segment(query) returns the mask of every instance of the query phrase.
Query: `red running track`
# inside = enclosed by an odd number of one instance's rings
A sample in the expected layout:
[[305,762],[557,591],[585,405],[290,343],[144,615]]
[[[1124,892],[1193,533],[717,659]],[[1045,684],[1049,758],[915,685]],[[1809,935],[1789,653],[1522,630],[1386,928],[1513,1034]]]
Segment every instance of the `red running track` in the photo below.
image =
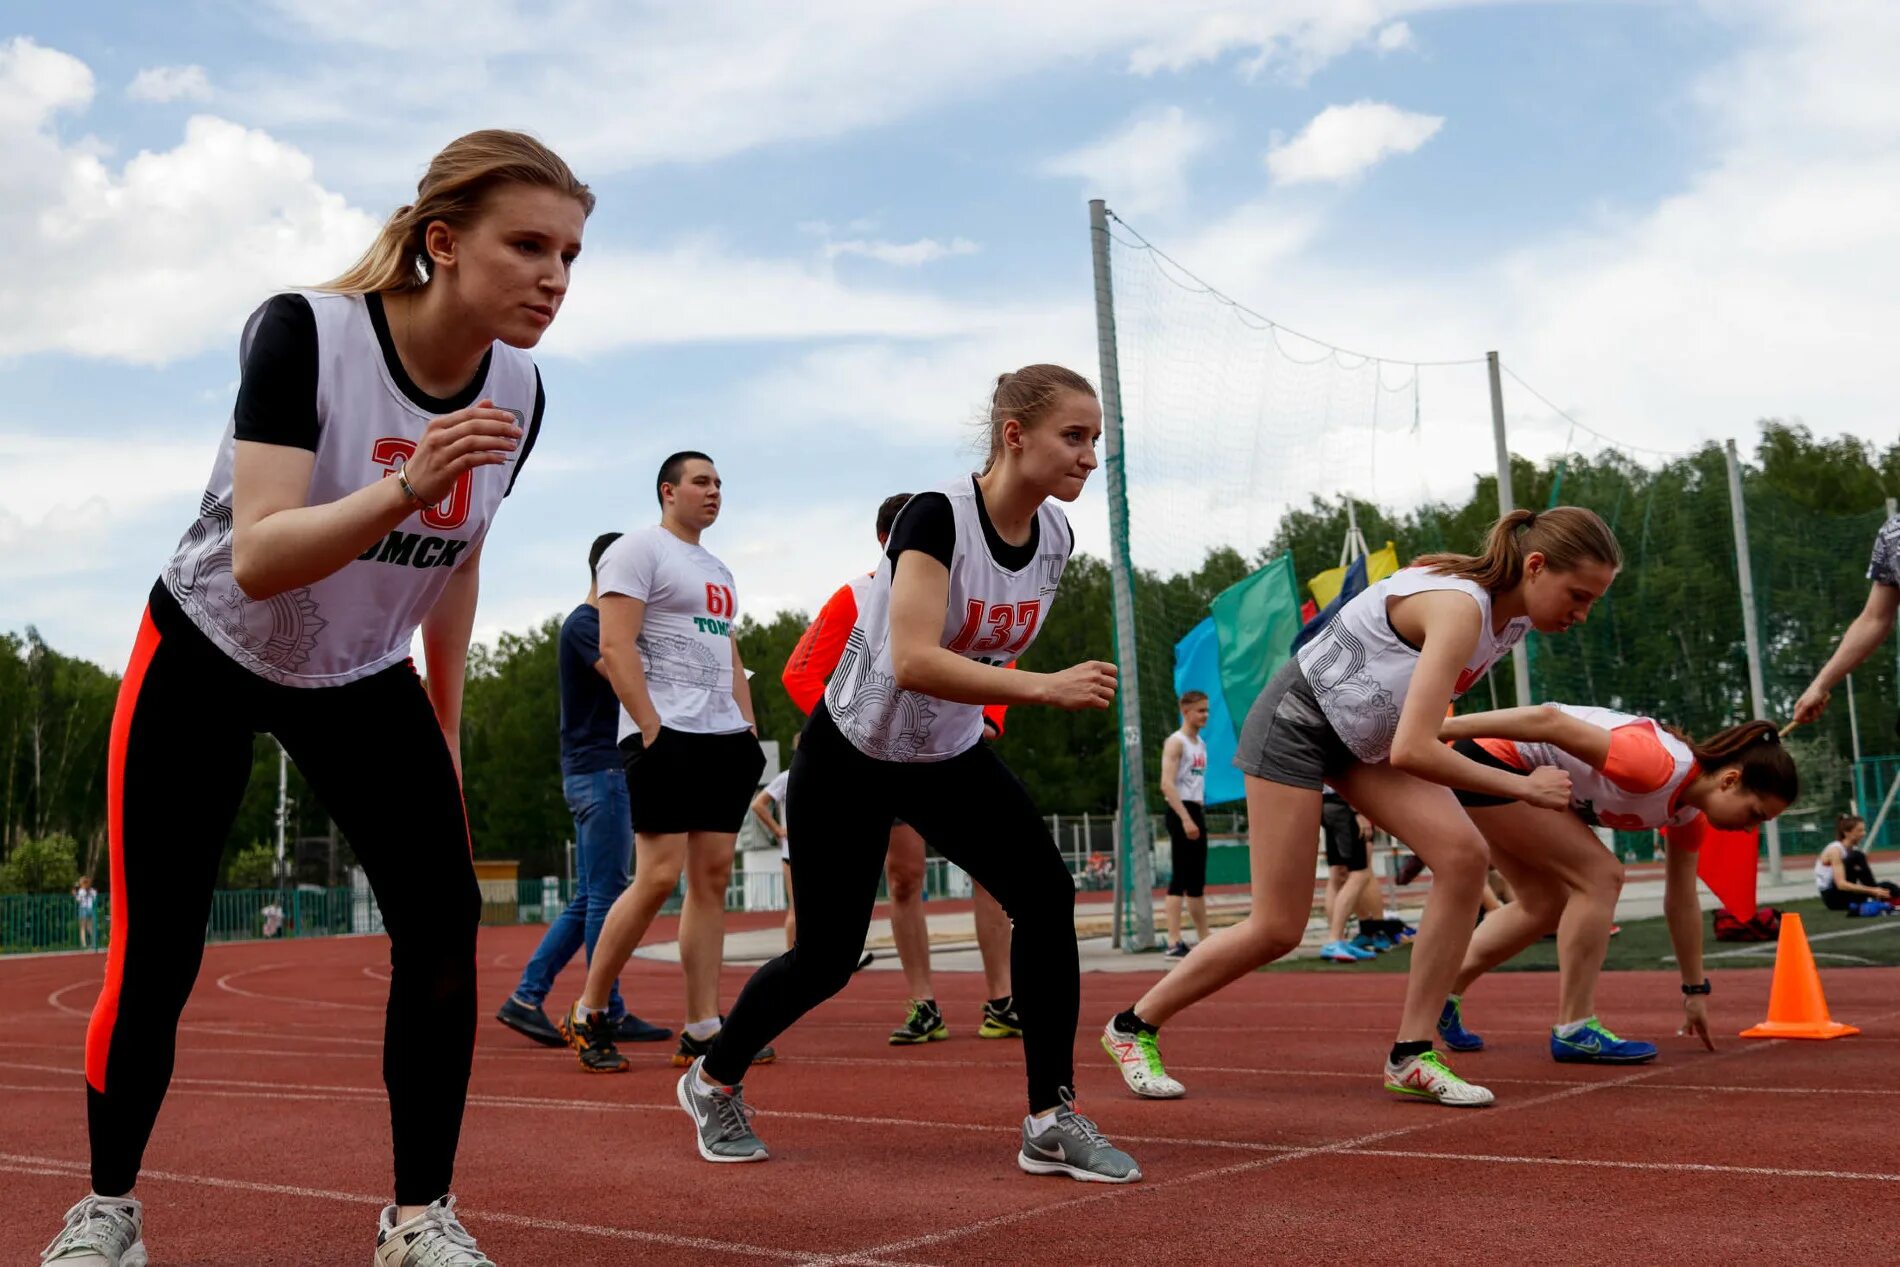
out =
[[[1832,970],[1824,977],[1835,1015],[1863,1026],[1863,1036],[1830,1043],[1722,1041],[1713,1055],[1674,1037],[1678,994],[1671,974],[1612,974],[1603,985],[1604,1016],[1620,1033],[1662,1041],[1662,1060],[1630,1070],[1555,1065],[1543,1048],[1556,982],[1549,974],[1498,974],[1472,993],[1465,1015],[1493,1046],[1456,1064],[1500,1093],[1498,1108],[1461,1112],[1384,1095],[1376,1077],[1404,988],[1401,975],[1255,975],[1181,1016],[1165,1033],[1165,1053],[1191,1095],[1175,1103],[1134,1100],[1093,1043],[1096,1026],[1146,988],[1147,974],[1086,977],[1078,1080],[1082,1107],[1143,1163],[1147,1181],[1119,1188],[1022,1175],[1013,1163],[1023,1084],[1016,1045],[975,1039],[981,980],[949,973],[937,980],[953,1039],[924,1048],[889,1048],[883,1036],[902,1014],[902,976],[868,971],[782,1039],[780,1064],[756,1070],[747,1085],[772,1162],[720,1167],[700,1162],[674,1098],[670,1047],[633,1046],[631,1074],[586,1075],[566,1052],[533,1047],[490,1019],[541,930],[485,929],[480,947],[484,1016],[456,1183],[466,1222],[501,1265],[719,1262],[903,1264],[1058,1262],[1545,1263],[1576,1257],[1629,1262],[1900,1261],[1892,1210],[1900,1194],[1900,1093],[1890,1076],[1900,1049],[1900,970]],[[389,1186],[387,1116],[378,1065],[387,948],[381,938],[212,946],[181,1032],[177,1075],[141,1179],[154,1265],[354,1264],[368,1261],[376,1211]],[[84,1020],[103,965],[97,956],[0,962],[1,1262],[31,1262],[87,1185],[82,1062]],[[1762,1017],[1770,974],[1758,969],[1717,973],[1716,1009],[1724,1035]],[[676,966],[640,960],[624,980],[636,1011],[676,1025],[681,990]],[[580,985],[572,967],[555,992],[565,1001]]]

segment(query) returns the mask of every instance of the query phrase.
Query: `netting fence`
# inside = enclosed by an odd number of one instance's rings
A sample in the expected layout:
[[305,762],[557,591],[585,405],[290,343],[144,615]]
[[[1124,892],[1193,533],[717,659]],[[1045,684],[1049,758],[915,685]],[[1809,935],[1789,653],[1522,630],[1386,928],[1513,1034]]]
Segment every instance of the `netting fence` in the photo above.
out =
[[[1119,388],[1125,517],[1120,529],[1142,697],[1123,713],[1124,743],[1140,743],[1146,760],[1124,762],[1122,869],[1130,874],[1144,816],[1161,805],[1155,755],[1178,722],[1173,677],[1176,644],[1207,616],[1214,595],[1285,554],[1300,585],[1360,549],[1393,544],[1400,563],[1430,550],[1476,551],[1500,504],[1486,356],[1416,361],[1369,354],[1300,334],[1230,298],[1106,210],[1093,235],[1098,254],[1106,251]],[[1638,447],[1606,437],[1556,406],[1515,372],[1504,350],[1498,406],[1511,455],[1509,495],[1516,506],[1585,505],[1617,532],[1627,565],[1589,622],[1567,634],[1526,639],[1531,701],[1593,703],[1655,716],[1699,736],[1753,716],[1729,454],[1715,442],[1676,452]],[[1865,444],[1813,440],[1802,427],[1738,417],[1739,479],[1753,583],[1765,715],[1782,721],[1867,595],[1868,550],[1889,509],[1882,470]],[[1856,757],[1893,751],[1900,683],[1891,646],[1861,667],[1819,724],[1791,735],[1805,792],[1780,824],[1786,853],[1812,852],[1831,839],[1834,814],[1858,805],[1871,822],[1891,781],[1884,767],[1855,774]],[[1509,661],[1461,701],[1463,711],[1519,703]],[[1147,906],[1130,877],[1120,888],[1136,932]]]

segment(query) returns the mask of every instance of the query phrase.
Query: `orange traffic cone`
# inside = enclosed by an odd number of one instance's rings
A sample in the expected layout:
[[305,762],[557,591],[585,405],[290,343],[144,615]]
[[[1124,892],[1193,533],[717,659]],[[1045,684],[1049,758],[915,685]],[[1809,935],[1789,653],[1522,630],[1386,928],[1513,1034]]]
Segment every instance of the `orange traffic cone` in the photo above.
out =
[[1810,947],[1799,914],[1789,913],[1782,917],[1767,1021],[1741,1032],[1743,1038],[1773,1038],[1831,1039],[1860,1033],[1858,1028],[1831,1020]]

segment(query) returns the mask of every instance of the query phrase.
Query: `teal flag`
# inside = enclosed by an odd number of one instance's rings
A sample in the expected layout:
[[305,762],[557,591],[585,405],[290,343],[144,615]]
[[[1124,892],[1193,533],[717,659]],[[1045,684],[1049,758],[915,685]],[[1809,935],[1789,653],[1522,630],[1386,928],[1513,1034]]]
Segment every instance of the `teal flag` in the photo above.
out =
[[1220,593],[1210,605],[1219,649],[1219,680],[1228,709],[1237,724],[1242,722],[1272,674],[1290,657],[1293,640],[1301,629],[1300,604],[1291,553],[1278,556],[1251,575]]
[[1219,672],[1219,643],[1212,617],[1205,618],[1175,645],[1174,682],[1176,697],[1196,689],[1208,695],[1209,717],[1201,736],[1208,752],[1203,804],[1212,805],[1241,800],[1245,795],[1241,772],[1233,764],[1236,747],[1237,725],[1227,708]]

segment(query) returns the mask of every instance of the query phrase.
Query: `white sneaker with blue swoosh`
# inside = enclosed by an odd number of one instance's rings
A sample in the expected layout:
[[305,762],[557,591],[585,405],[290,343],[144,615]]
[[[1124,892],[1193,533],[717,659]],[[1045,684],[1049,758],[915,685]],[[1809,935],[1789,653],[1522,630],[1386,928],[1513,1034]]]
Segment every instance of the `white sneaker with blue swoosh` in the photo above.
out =
[[1107,1183],[1133,1183],[1143,1176],[1133,1157],[1111,1145],[1091,1120],[1075,1111],[1073,1098],[1065,1091],[1052,1123],[1039,1132],[1035,1130],[1034,1118],[1024,1118],[1018,1164],[1026,1173],[1064,1175],[1080,1181]]

